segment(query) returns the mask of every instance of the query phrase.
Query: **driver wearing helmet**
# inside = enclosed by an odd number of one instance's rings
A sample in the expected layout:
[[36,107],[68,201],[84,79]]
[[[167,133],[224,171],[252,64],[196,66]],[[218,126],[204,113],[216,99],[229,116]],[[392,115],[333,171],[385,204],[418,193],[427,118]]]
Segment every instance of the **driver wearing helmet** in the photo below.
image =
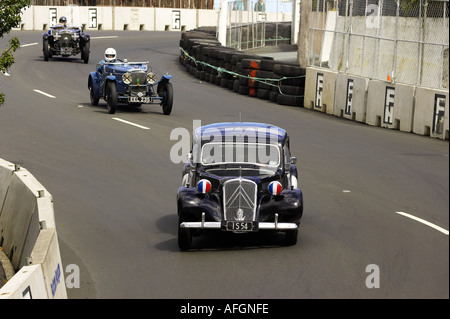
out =
[[101,71],[104,63],[112,63],[116,62],[116,56],[117,58],[116,50],[113,48],[108,48],[107,50],[106,48],[104,55],[104,59],[99,62],[99,65],[97,69],[99,73]]
[[63,17],[60,17],[59,22],[63,27],[66,27],[67,23],[67,18],[65,16],[61,16]]

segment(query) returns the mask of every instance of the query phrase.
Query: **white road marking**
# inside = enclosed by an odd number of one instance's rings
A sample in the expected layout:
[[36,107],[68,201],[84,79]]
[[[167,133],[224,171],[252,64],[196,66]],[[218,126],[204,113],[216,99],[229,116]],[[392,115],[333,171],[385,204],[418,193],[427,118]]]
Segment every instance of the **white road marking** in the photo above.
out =
[[150,129],[150,128],[143,126],[140,125],[135,123],[131,122],[118,118],[112,118],[115,120],[131,125],[138,127],[142,129],[146,129],[146,130]]
[[37,45],[39,43],[31,43],[27,44],[24,44],[19,47],[26,47],[34,45]]
[[107,39],[114,38],[118,38],[118,36],[102,36],[100,37],[92,37],[89,39]]
[[35,89],[32,91],[34,91],[41,94],[51,98],[57,98],[54,96],[39,90]]
[[424,224],[437,230],[445,234],[445,235],[449,235],[449,231],[434,224],[422,219],[407,213],[401,212],[396,212],[396,213],[412,219]]
[[348,190],[343,190],[343,193],[350,193],[352,191]]

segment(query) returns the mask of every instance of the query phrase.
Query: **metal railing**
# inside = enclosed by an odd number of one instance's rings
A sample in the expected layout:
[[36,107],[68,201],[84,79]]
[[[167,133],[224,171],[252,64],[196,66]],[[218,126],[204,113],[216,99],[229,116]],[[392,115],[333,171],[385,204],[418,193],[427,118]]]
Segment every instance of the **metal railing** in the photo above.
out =
[[227,31],[227,46],[242,50],[270,45],[277,45],[283,43],[290,43],[291,35],[292,11],[292,0],[265,0],[261,2],[257,0],[234,0],[228,2]]
[[309,36],[308,65],[322,67],[343,73],[364,76],[372,79],[387,80],[394,82],[443,89],[448,88],[449,48],[449,0],[345,0],[339,1],[331,0],[312,0],[309,24]]

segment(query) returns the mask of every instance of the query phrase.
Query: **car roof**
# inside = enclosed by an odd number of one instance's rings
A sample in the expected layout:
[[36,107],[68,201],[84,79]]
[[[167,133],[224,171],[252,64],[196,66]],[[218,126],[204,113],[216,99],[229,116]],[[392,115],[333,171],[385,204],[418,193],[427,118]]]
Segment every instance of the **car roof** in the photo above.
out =
[[223,122],[219,123],[215,123],[202,126],[196,129],[193,137],[195,142],[201,141],[202,143],[224,141],[230,141],[227,137],[233,136],[238,138],[242,137],[247,141],[265,140],[271,144],[283,144],[287,136],[287,132],[283,129],[277,126],[271,124],[255,122]]

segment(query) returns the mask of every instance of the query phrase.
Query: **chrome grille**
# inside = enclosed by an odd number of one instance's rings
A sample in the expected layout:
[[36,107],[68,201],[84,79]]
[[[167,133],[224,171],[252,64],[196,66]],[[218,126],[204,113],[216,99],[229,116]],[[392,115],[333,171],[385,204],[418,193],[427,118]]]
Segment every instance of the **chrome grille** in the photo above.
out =
[[246,220],[246,221],[255,220],[257,189],[257,185],[253,181],[237,178],[225,182],[223,186],[224,216],[225,220],[233,221],[235,220],[239,221]]
[[146,82],[146,73],[144,72],[131,72],[132,78],[131,86],[132,85],[138,85],[136,84],[144,85]]

